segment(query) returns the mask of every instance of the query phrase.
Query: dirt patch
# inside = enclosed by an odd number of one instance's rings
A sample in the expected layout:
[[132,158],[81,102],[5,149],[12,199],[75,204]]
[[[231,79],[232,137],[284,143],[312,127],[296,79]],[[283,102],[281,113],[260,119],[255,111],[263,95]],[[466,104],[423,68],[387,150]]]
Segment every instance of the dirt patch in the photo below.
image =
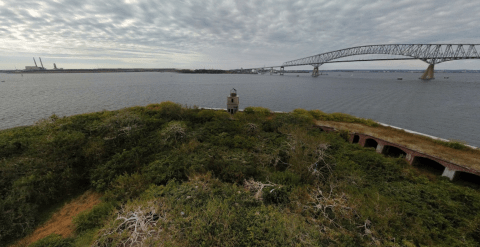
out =
[[87,191],[87,192],[64,205],[58,212],[54,213],[50,219],[42,225],[37,228],[33,233],[21,240],[14,244],[15,247],[26,246],[47,236],[53,233],[59,234],[64,237],[68,237],[73,235],[74,231],[74,227],[72,221],[74,216],[84,211],[92,208],[101,202],[100,199],[101,195],[95,192]]
[[451,148],[435,143],[433,139],[423,136],[384,126],[375,127],[371,127],[360,124],[328,121],[317,121],[317,124],[323,126],[333,127],[340,130],[345,130],[373,136],[383,140],[398,144],[423,153],[428,154],[465,167],[480,171],[480,150],[474,150],[470,149],[466,150],[459,150]]

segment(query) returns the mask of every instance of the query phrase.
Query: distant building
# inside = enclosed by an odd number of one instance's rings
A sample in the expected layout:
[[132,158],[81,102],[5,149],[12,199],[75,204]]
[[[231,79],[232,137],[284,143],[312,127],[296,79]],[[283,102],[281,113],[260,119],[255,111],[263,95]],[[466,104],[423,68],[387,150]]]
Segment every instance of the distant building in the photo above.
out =
[[25,66],[25,70],[41,70],[41,68],[36,66]]

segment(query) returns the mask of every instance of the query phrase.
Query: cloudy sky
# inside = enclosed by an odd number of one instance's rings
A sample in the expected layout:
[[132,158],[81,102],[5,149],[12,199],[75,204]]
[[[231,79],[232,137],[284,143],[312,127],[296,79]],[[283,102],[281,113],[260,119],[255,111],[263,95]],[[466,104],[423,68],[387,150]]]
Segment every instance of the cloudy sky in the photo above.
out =
[[[290,60],[353,46],[396,43],[480,43],[480,2],[476,0],[325,0],[286,0],[282,1],[262,0],[256,1],[242,0],[37,0],[0,0],[0,69],[22,68],[33,65],[32,57],[41,57],[46,69],[52,69],[54,61],[61,68],[205,68],[228,69],[278,65]],[[354,68],[363,69],[378,68],[425,69],[427,64],[417,61],[389,61],[381,62],[336,63],[322,66],[323,69],[335,69]],[[437,69],[480,69],[480,60],[450,62],[436,66]]]

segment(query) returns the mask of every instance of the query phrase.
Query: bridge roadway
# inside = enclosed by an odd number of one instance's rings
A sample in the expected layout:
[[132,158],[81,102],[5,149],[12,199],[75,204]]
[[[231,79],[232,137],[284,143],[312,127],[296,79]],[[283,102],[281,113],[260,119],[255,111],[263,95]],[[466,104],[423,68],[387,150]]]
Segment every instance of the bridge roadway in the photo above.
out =
[[[319,54],[294,60],[288,61],[279,66],[269,66],[258,68],[252,68],[253,70],[264,71],[268,68],[271,74],[274,72],[274,68],[280,68],[280,75],[283,75],[285,67],[310,65],[314,67],[312,76],[317,77],[319,74],[318,67],[326,63],[350,62],[373,61],[396,60],[421,60],[428,64],[428,67],[420,78],[425,80],[434,79],[434,65],[449,61],[468,59],[480,59],[480,55],[478,51],[480,44],[383,44],[381,45],[376,45],[358,46]],[[376,58],[372,59],[344,60],[337,60],[341,58],[368,54],[398,56],[402,56],[383,59]]]

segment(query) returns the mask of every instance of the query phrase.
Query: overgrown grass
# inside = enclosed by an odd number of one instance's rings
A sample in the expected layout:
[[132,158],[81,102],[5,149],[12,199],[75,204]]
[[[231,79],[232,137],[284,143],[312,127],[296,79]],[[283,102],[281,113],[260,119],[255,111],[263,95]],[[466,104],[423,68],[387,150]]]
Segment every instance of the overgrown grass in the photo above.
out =
[[471,149],[471,148],[466,146],[465,144],[458,141],[448,141],[434,140],[435,143],[448,147],[459,150],[464,150]]
[[0,242],[19,238],[33,229],[37,223],[40,208],[60,200],[77,189],[94,189],[104,193],[103,203],[75,218],[77,231],[74,237],[63,242],[54,235],[40,243],[59,243],[65,246],[79,246],[83,244],[99,246],[117,246],[137,244],[157,246],[250,246],[254,245],[321,246],[362,246],[371,245],[394,246],[402,245],[477,246],[480,211],[480,194],[478,190],[460,186],[443,179],[428,179],[401,159],[387,158],[369,149],[348,143],[341,133],[325,133],[312,127],[315,120],[341,121],[376,125],[370,120],[359,119],[343,114],[333,114],[297,109],[290,113],[274,114],[264,108],[251,107],[232,116],[226,112],[183,107],[170,101],[159,104],[59,118],[55,116],[40,122],[36,126],[0,131],[0,145],[6,148],[0,153],[1,190],[0,205],[1,211]]
[[[378,123],[370,119],[357,118],[348,114],[342,113],[334,113],[328,114],[323,112],[319,110],[311,110],[307,112],[311,115],[311,116],[317,120],[328,121],[342,122],[353,123],[358,123],[363,124],[367,126],[373,127],[377,127],[380,126]],[[306,110],[300,109],[300,111],[304,111]]]

